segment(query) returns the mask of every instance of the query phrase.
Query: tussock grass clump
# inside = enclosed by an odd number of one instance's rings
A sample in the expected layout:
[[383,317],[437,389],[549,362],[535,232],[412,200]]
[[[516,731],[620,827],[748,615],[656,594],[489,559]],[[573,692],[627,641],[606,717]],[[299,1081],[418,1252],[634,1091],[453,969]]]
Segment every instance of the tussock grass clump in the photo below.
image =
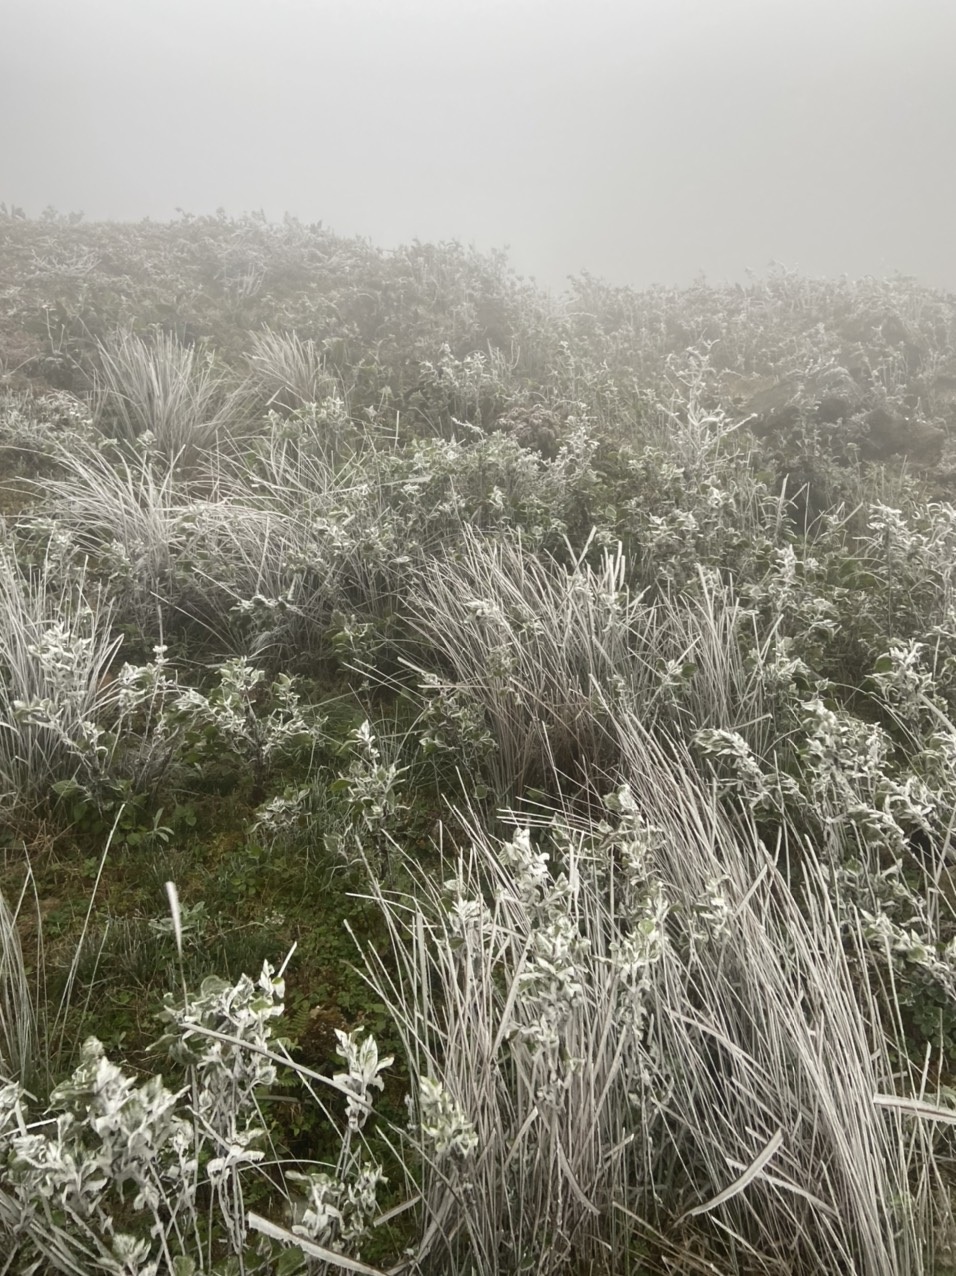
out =
[[324,354],[313,339],[300,337],[296,332],[280,332],[268,327],[252,335],[252,348],[249,358],[259,390],[266,396],[268,405],[287,409],[293,409],[320,402],[336,390],[336,380],[327,370]]
[[448,555],[423,562],[407,605],[411,625],[459,691],[480,703],[497,746],[493,763],[495,784],[502,801],[544,781],[555,770],[573,779],[610,758],[609,711],[598,695],[603,688],[610,697],[639,675],[630,647],[645,612],[639,596],[630,595],[624,584],[624,561],[620,549],[603,551],[597,568],[587,565],[588,545],[570,569],[525,551],[519,539],[487,539],[465,527],[460,542]]
[[235,422],[238,400],[228,393],[226,377],[193,346],[184,345],[172,334],[158,332],[149,340],[126,330],[119,330],[96,344],[97,370],[94,379],[94,420],[104,432],[129,443],[150,434],[162,452],[171,459],[192,455],[195,449],[210,445]]
[[4,895],[0,891],[0,1077],[30,1083],[36,1060],[37,1026],[36,998],[26,971],[17,923],[23,896],[16,907],[11,909]]
[[429,557],[418,568],[406,607],[410,625],[436,663],[450,690],[478,705],[496,744],[490,776],[502,801],[530,787],[546,785],[557,774],[584,785],[621,757],[617,720],[622,711],[633,711],[643,721],[690,737],[697,731],[717,726],[742,731],[760,757],[770,753],[775,740],[773,681],[766,673],[774,658],[777,623],[763,624],[715,574],[700,569],[695,595],[680,597],[671,589],[653,602],[627,584],[628,564],[620,545],[595,552],[593,536],[568,565],[526,550],[520,538],[489,539],[465,527],[459,543],[444,556]]
[[[472,1265],[484,1273],[599,1271],[851,1272],[877,1276],[936,1272],[936,1240],[953,1221],[941,1178],[943,1149],[929,1124],[906,1115],[907,1101],[925,1093],[927,1078],[905,1060],[904,1040],[881,1027],[858,933],[845,945],[825,869],[805,846],[797,879],[782,848],[766,848],[747,821],[728,822],[688,759],[654,746],[635,721],[628,721],[626,783],[609,796],[607,819],[581,824],[560,813],[503,843],[472,823],[469,847],[447,857],[441,878],[414,872],[414,893],[397,897],[375,888],[394,940],[388,960],[367,951],[373,987],[394,1012],[409,1057],[423,1172],[426,1241],[435,1271]],[[877,1099],[887,1093],[903,1096],[897,1107]]]
[[188,499],[169,467],[156,464],[156,458],[147,451],[127,455],[89,443],[51,450],[56,466],[56,475],[35,485],[45,511],[52,517],[56,541],[80,563],[91,560],[100,579],[108,580],[114,604],[145,630],[152,626],[158,607],[177,602],[172,581],[177,563],[183,562],[189,538]]
[[0,544],[0,804],[22,805],[48,796],[53,784],[102,765],[105,747],[98,721],[117,694],[105,678],[121,642],[112,630],[110,605],[84,589],[84,576],[66,581],[49,558],[32,571],[19,568],[8,545]]

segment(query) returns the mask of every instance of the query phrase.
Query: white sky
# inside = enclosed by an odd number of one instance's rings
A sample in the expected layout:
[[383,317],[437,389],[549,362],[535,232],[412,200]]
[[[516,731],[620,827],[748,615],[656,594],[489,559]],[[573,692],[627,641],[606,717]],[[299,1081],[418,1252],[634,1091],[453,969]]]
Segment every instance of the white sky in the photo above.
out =
[[702,271],[714,282],[763,272],[772,259],[813,275],[906,273],[956,292],[956,0],[0,0],[0,199],[37,214],[47,205],[97,218],[171,217],[178,206],[190,212],[263,210],[276,220],[286,212],[388,246],[416,237],[508,248],[516,268],[555,288],[582,268],[621,284],[686,283]]

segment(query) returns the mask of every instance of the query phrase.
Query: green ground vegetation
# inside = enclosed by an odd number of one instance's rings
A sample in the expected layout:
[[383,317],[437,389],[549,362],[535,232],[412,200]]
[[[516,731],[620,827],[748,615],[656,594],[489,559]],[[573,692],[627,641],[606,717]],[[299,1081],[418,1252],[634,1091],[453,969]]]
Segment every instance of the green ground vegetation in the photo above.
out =
[[779,271],[745,286],[633,291],[581,276],[557,299],[516,276],[504,257],[420,242],[391,252],[296,222],[184,216],[172,224],[99,225],[2,209],[0,224],[0,1244],[0,1272],[287,1276],[293,1272],[804,1274],[940,1276],[956,1269],[956,880],[956,299],[904,279],[822,282]]

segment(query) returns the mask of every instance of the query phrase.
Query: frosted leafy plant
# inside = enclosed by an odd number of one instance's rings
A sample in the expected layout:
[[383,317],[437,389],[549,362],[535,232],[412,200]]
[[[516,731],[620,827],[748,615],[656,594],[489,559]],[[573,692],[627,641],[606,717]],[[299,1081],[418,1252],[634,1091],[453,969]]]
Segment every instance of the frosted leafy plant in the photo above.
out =
[[358,1031],[346,1033],[336,1028],[337,1047],[336,1052],[346,1061],[348,1072],[335,1075],[333,1079],[349,1092],[347,1103],[347,1113],[349,1128],[354,1131],[360,1130],[364,1125],[371,1108],[370,1090],[374,1088],[381,1091],[385,1085],[380,1074],[394,1063],[392,1055],[380,1060],[375,1038],[369,1035],[359,1038]]
[[388,863],[388,837],[395,820],[405,808],[399,797],[408,768],[400,766],[395,761],[385,762],[370,722],[366,720],[350,734],[349,741],[353,756],[346,773],[333,782],[332,790],[344,798],[350,827],[345,835],[332,833],[326,837],[327,844],[345,858],[350,860],[361,845],[366,856],[370,853]]
[[[44,632],[39,642],[28,651],[39,665],[39,680],[49,694],[15,702],[14,720],[22,726],[42,733],[40,738],[59,750],[60,770],[70,774],[52,782],[52,792],[98,803],[112,801],[125,784],[139,790],[147,783],[155,783],[173,762],[182,735],[169,710],[179,687],[174,675],[169,673],[163,645],[153,647],[154,660],[143,665],[124,664],[116,674],[101,672],[93,686],[90,672],[102,670],[106,658],[94,650],[91,637],[73,637],[64,622],[57,622]],[[114,654],[118,640],[108,650],[107,655]]]
[[291,1233],[323,1245],[336,1244],[357,1255],[360,1243],[368,1235],[370,1225],[378,1210],[377,1192],[379,1185],[386,1181],[380,1165],[370,1162],[364,1162],[355,1166],[349,1176],[331,1175],[323,1171],[312,1171],[307,1174],[291,1171],[286,1178],[299,1185],[297,1198],[293,1202],[294,1220]]
[[448,1092],[442,1082],[428,1076],[421,1076],[419,1084],[419,1127],[430,1147],[432,1153],[438,1160],[454,1157],[464,1161],[474,1154],[478,1145],[478,1136],[474,1126]]
[[590,944],[574,917],[572,899],[574,887],[565,872],[553,876],[548,867],[549,853],[533,848],[529,829],[518,829],[510,842],[501,847],[502,862],[509,871],[510,881],[501,888],[506,908],[518,905],[528,911],[529,930],[526,960],[516,977],[520,992],[512,1035],[530,1047],[539,1078],[537,1084],[542,1102],[555,1103],[583,1062],[571,1045],[570,1026],[585,993]]
[[356,1141],[372,1112],[372,1091],[384,1089],[382,1072],[392,1065],[393,1057],[379,1057],[377,1044],[372,1036],[360,1037],[359,1030],[347,1033],[337,1029],[337,1053],[346,1061],[347,1071],[334,1075],[333,1083],[346,1097],[346,1128],[339,1157],[333,1173],[322,1170],[288,1173],[287,1178],[298,1186],[293,1203],[293,1233],[321,1244],[335,1243],[354,1253],[369,1231],[371,1223],[378,1211],[377,1189],[386,1179],[380,1164],[364,1159],[362,1144]]
[[90,668],[97,655],[92,608],[82,606],[70,623],[60,620],[50,622],[42,630],[35,641],[27,645],[25,652],[36,661],[36,680],[46,693],[42,698],[14,701],[15,710],[26,720],[47,726],[68,743],[71,737],[67,724],[80,732],[79,746],[89,742],[82,739],[83,735],[89,736],[95,753],[96,728],[87,716],[91,708]]
[[694,741],[706,756],[725,760],[731,775],[720,779],[724,790],[739,792],[754,810],[774,804],[773,779],[765,776],[749,745],[738,732],[721,729],[707,729],[695,732]]
[[273,797],[258,807],[249,831],[251,836],[261,839],[268,845],[273,846],[292,837],[308,817],[310,810],[311,789],[304,788],[296,790],[287,790],[284,794]]
[[432,673],[424,673],[419,689],[424,705],[418,725],[420,731],[419,744],[425,756],[455,752],[479,764],[496,750],[496,743],[484,719],[480,705],[462,693],[461,689]]
[[[246,1096],[258,1087],[272,1084],[275,1079],[275,1064],[262,1054],[272,1034],[271,1022],[280,1016],[283,1008],[284,980],[273,978],[273,968],[265,962],[257,982],[244,974],[234,986],[213,975],[204,980],[199,993],[181,1006],[167,993],[161,1018],[169,1027],[159,1044],[167,1048],[172,1058],[195,1069],[200,1082],[199,1108],[213,1121],[230,1119],[231,1101],[236,1095]],[[224,1042],[208,1035],[210,1030],[233,1038],[232,1042]]]
[[[257,1101],[275,1080],[283,1057],[281,1044],[273,1040],[273,1026],[283,1008],[284,983],[266,962],[257,982],[244,976],[234,985],[208,978],[197,995],[180,1004],[168,997],[164,1016],[169,1029],[158,1044],[186,1068],[186,1084],[171,1092],[158,1075],[137,1082],[108,1058],[99,1040],[89,1038],[73,1075],[52,1091],[47,1116],[32,1117],[30,1096],[15,1082],[0,1086],[0,1229],[11,1271],[27,1274],[38,1269],[70,1275],[93,1268],[118,1276],[152,1276],[206,1272],[212,1251],[238,1261],[248,1273],[271,1276],[283,1268],[281,1250],[248,1238],[242,1175],[262,1160],[265,1135]],[[342,1034],[339,1043],[349,1069],[331,1083],[346,1094],[348,1119],[341,1158],[332,1173],[286,1174],[287,1182],[306,1186],[294,1209],[293,1237],[337,1243],[354,1253],[377,1213],[376,1190],[384,1180],[381,1167],[361,1158],[352,1139],[369,1117],[372,1090],[382,1088],[381,1074],[392,1059],[380,1059],[373,1039]]]
[[894,759],[893,743],[887,732],[877,724],[863,722],[846,711],[833,709],[817,698],[800,704],[804,739],[799,751],[803,772],[801,797],[811,817],[842,837],[856,829],[861,844],[872,852],[881,847],[896,855],[905,849],[908,827],[928,827],[937,801],[925,781],[915,774],[900,774]]
[[[225,662],[219,669],[219,686],[208,693],[190,687],[178,696],[172,706],[179,723],[185,727],[207,728],[217,746],[223,742],[251,763],[256,787],[262,783],[268,765],[278,755],[301,739],[309,739],[315,744],[321,739],[325,719],[306,712],[300,705],[300,698],[292,678],[283,674],[270,687],[275,706],[265,713],[260,711],[257,702],[264,683],[264,673],[241,657]],[[203,752],[204,745],[200,737],[196,747]]]
[[759,669],[760,681],[770,694],[775,694],[785,700],[805,686],[821,686],[820,681],[815,679],[813,672],[803,659],[795,653],[797,649],[794,639],[777,633],[764,661],[760,661]]
[[919,732],[921,727],[929,733],[945,715],[945,708],[935,689],[933,675],[925,666],[926,643],[911,640],[892,642],[888,651],[879,658],[874,672],[870,674],[869,681],[876,686],[886,700],[911,728]]

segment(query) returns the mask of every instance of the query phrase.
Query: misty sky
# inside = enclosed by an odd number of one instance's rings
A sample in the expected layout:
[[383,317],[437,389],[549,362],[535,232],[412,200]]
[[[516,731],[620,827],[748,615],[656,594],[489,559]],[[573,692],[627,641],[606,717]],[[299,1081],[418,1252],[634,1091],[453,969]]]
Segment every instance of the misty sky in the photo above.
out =
[[517,269],[556,289],[582,268],[620,284],[686,284],[703,271],[713,283],[764,272],[772,259],[811,275],[906,273],[956,292],[956,0],[0,0],[0,199],[38,215],[47,204],[94,219],[169,218],[178,206],[190,212],[263,210],[273,220],[291,214],[387,246],[412,239],[458,239],[483,249],[506,246]]

